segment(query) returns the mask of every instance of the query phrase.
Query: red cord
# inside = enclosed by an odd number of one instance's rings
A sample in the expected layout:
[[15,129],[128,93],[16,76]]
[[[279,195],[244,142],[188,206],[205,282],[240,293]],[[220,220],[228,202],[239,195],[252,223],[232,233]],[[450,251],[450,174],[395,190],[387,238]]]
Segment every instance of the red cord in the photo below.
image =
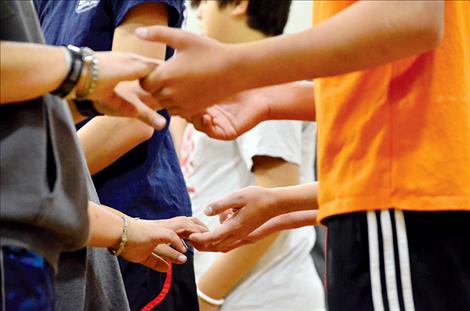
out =
[[163,287],[160,293],[152,300],[145,306],[140,310],[142,311],[150,311],[162,302],[169,292],[171,287],[172,279],[172,265],[170,261],[169,264],[169,269],[166,275],[166,276]]

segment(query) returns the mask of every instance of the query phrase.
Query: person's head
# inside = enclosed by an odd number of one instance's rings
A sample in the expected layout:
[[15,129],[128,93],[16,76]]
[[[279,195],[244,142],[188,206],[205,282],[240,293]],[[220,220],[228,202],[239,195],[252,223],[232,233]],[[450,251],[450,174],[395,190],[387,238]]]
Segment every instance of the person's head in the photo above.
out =
[[198,16],[201,21],[204,34],[217,40],[224,42],[234,42],[240,40],[244,30],[248,30],[257,32],[263,36],[274,36],[282,34],[288,18],[291,2],[291,0],[192,0],[192,6],[198,8]]

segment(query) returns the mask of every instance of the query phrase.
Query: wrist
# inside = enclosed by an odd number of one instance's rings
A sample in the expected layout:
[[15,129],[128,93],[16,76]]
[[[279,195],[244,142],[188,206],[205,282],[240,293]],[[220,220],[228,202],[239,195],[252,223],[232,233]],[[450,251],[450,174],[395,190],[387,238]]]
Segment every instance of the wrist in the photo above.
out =
[[66,78],[70,69],[72,61],[68,51],[65,47],[51,47],[50,54],[50,65],[54,64],[53,68],[58,72],[54,76],[54,80],[50,81],[48,88],[48,92],[51,93],[55,90],[58,89]]
[[268,220],[269,219],[278,216],[284,213],[282,210],[284,196],[283,195],[282,187],[278,188],[266,188],[265,191],[267,192],[265,196],[266,203],[263,205],[265,208],[264,214],[269,216]]
[[124,250],[127,244],[128,238],[128,229],[129,225],[128,218],[125,216],[121,216],[122,222],[122,228],[121,235],[119,241],[119,243],[115,243],[110,248],[109,246],[108,250],[111,254],[115,256],[119,256]]

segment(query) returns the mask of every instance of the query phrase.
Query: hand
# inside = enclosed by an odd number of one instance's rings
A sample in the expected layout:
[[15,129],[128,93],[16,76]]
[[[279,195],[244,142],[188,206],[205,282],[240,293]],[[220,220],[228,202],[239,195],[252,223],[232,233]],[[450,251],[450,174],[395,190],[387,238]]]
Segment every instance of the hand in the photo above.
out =
[[207,215],[216,215],[220,214],[223,224],[212,232],[198,233],[191,234],[189,237],[191,244],[199,250],[206,251],[219,251],[226,252],[233,249],[229,247],[238,240],[242,240],[272,217],[271,207],[275,202],[272,194],[269,189],[252,186],[234,193],[219,201],[210,204],[206,212]]
[[[128,242],[121,256],[127,260],[133,262],[140,263],[152,269],[159,271],[166,271],[168,268],[165,259],[181,263],[186,262],[186,257],[182,253],[186,253],[186,247],[181,239],[193,233],[200,233],[208,231],[207,227],[196,218],[188,217],[174,217],[176,218],[165,220],[141,220],[129,218],[128,237]],[[174,252],[167,249],[169,248],[156,248],[160,244],[171,244],[174,248]],[[161,258],[166,254],[168,258]]]
[[221,307],[213,305],[208,303],[202,299],[200,298],[198,298],[199,304],[199,310],[202,311],[219,311]]
[[123,84],[118,82],[137,80],[146,76],[159,65],[159,61],[150,59],[129,53],[109,52],[99,52],[95,54],[98,60],[99,68],[99,77],[94,92],[90,95],[90,99],[99,102],[95,108],[100,112],[108,115],[117,116],[132,117],[137,118],[155,128],[160,129],[165,126],[165,119],[155,111],[159,106],[157,101],[151,98],[150,94],[141,89],[137,82],[133,83],[127,82]]
[[254,89],[239,93],[232,97],[220,103],[208,108],[204,113],[195,115],[188,118],[188,121],[194,124],[195,128],[205,133],[212,138],[224,140],[232,140],[238,137],[254,127],[261,122],[268,119],[269,111],[268,97],[265,94],[264,89]]
[[243,89],[240,84],[244,81],[236,71],[240,67],[236,64],[233,52],[233,47],[218,42],[212,39],[202,37],[169,27],[155,26],[151,27],[141,28],[136,29],[136,35],[145,40],[156,41],[166,44],[177,49],[177,54],[161,65],[147,77],[141,80],[141,84],[145,90],[151,92],[164,107],[169,109],[173,115],[187,116],[202,112],[206,108]]
[[318,225],[317,218],[318,210],[307,210],[305,211],[300,211],[283,214],[270,219],[245,237],[237,240],[230,244],[227,244],[226,249],[229,251],[244,245],[251,244],[261,240],[274,233],[279,231],[299,228],[305,226],[313,226]]
[[156,220],[160,226],[171,230],[177,233],[179,237],[183,239],[187,239],[192,233],[202,233],[210,231],[208,228],[202,221],[195,217],[178,216],[173,218],[161,220]]

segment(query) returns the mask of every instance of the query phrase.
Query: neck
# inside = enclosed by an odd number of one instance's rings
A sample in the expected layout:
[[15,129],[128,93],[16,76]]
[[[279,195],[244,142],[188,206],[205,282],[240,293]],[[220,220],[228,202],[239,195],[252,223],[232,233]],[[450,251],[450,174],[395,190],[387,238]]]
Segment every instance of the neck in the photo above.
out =
[[260,40],[267,38],[268,37],[261,32],[253,29],[245,25],[242,27],[237,27],[231,30],[226,38],[224,38],[223,42],[226,43],[243,43]]

